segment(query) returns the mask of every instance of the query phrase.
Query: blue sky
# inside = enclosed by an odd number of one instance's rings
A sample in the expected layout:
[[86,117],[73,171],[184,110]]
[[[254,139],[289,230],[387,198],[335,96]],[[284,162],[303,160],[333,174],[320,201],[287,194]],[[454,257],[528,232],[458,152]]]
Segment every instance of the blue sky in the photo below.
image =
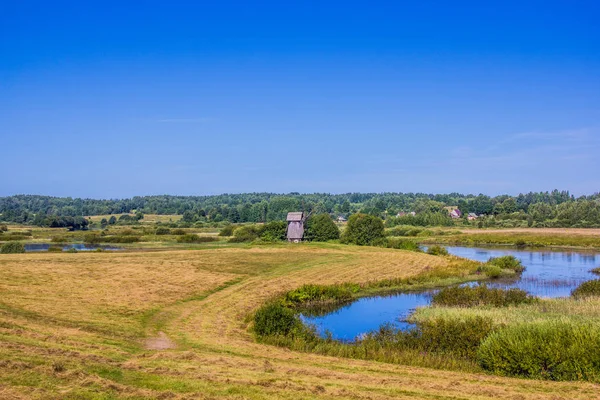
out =
[[402,2],[350,1],[307,2],[255,1],[36,2],[3,2],[0,18],[0,141],[3,172],[0,176],[0,196],[20,193],[107,198],[152,194],[206,194],[259,191],[287,192],[414,191],[433,193],[460,192],[495,194],[569,188],[576,195],[600,191],[600,4],[594,1]]

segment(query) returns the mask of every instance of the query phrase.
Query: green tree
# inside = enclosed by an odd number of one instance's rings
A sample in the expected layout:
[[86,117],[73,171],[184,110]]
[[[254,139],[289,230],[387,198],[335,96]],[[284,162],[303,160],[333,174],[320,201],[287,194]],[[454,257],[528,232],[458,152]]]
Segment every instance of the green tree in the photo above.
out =
[[340,235],[340,230],[328,214],[318,214],[311,217],[307,220],[306,235],[307,239],[315,241],[326,241],[339,239]]
[[342,241],[345,243],[350,243],[360,245],[369,245],[377,240],[385,237],[383,220],[380,218],[375,216],[364,214],[354,214],[349,218],[347,226],[342,236]]
[[108,223],[109,225],[113,225],[116,224],[117,220],[117,218],[113,215],[109,218]]

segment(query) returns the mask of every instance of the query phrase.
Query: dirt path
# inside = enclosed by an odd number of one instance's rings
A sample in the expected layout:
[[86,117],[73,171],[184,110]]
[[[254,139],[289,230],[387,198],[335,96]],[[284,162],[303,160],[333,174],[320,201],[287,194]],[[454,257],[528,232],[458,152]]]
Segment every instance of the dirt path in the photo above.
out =
[[163,332],[159,331],[156,337],[151,338],[147,339],[145,344],[145,348],[149,350],[161,350],[172,349],[176,348],[176,344]]

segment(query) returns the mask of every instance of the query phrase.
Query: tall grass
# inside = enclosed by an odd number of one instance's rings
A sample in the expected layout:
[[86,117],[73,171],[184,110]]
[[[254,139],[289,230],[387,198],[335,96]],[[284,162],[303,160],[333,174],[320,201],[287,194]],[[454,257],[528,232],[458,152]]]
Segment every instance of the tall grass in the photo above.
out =
[[490,288],[484,284],[473,287],[468,286],[460,287],[453,287],[445,288],[436,293],[432,298],[432,304],[438,306],[465,307],[470,307],[488,305],[496,307],[505,307],[533,303],[537,299],[531,296],[525,291],[516,288],[508,289]]

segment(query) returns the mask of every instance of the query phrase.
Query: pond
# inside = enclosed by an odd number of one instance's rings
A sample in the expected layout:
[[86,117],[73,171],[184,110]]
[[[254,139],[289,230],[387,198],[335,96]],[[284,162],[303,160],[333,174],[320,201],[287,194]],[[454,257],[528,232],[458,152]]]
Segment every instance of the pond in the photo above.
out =
[[[462,257],[484,262],[493,257],[512,255],[519,259],[526,268],[520,278],[516,279],[487,282],[489,286],[508,288],[520,288],[534,295],[544,297],[562,297],[570,295],[571,290],[583,282],[596,277],[589,271],[600,265],[600,254],[588,252],[535,250],[526,250],[503,248],[447,247],[449,253]],[[405,321],[415,308],[429,305],[433,291],[416,293],[403,293],[363,298],[323,315],[301,315],[301,319],[306,323],[314,325],[323,337],[328,330],[336,340],[349,341],[364,333],[378,329],[382,324],[389,323],[402,330],[413,326]]]
[[25,244],[25,252],[46,252],[51,247],[60,247],[63,251],[67,251],[74,248],[78,251],[94,251],[100,248],[100,249],[108,251],[113,251],[122,250],[122,248],[118,247],[102,245],[80,244],[65,244],[67,245],[59,244],[35,243],[31,243],[29,244]]

